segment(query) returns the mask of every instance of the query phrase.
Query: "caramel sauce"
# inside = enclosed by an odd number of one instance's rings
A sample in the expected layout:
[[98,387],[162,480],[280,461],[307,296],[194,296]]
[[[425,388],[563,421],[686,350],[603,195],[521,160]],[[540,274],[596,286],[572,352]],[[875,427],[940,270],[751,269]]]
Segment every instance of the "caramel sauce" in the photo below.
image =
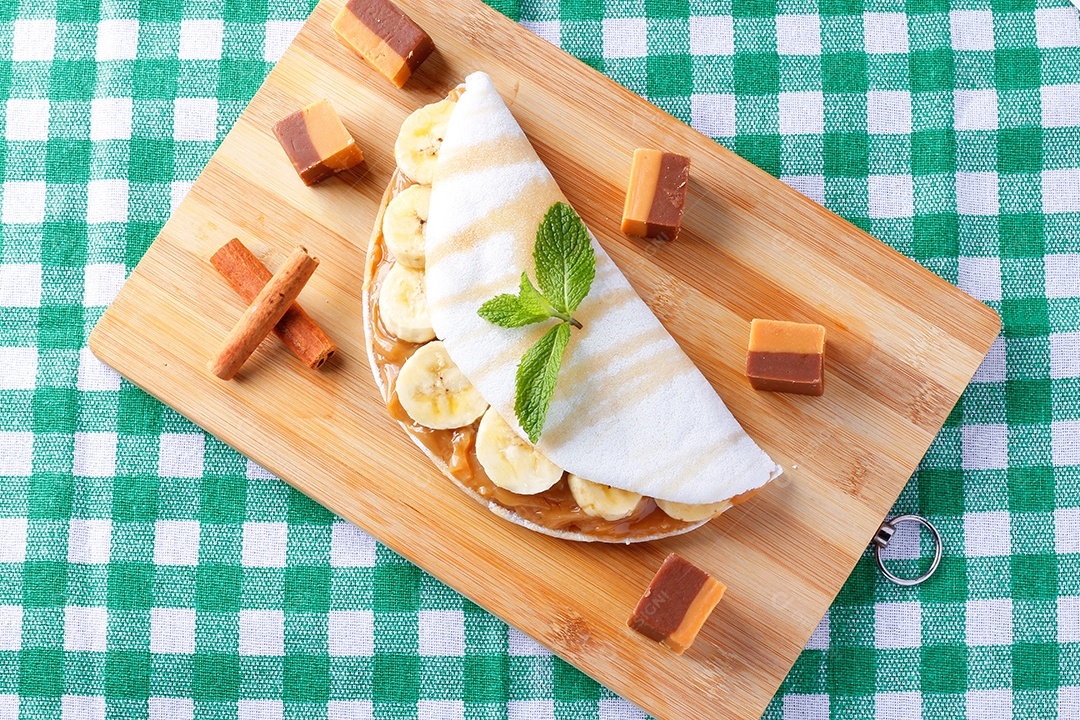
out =
[[[617,542],[668,534],[688,527],[693,524],[671,518],[662,511],[651,498],[643,498],[630,516],[614,522],[587,515],[574,500],[565,475],[548,490],[532,495],[520,495],[496,486],[487,476],[476,455],[475,440],[479,420],[468,426],[449,430],[436,430],[422,426],[411,419],[399,402],[395,387],[402,364],[422,345],[401,340],[391,334],[382,322],[379,310],[379,291],[394,261],[386,246],[379,227],[370,249],[372,269],[369,291],[370,303],[369,326],[365,328],[372,340],[372,353],[376,367],[388,395],[385,399],[391,416],[402,424],[406,431],[446,465],[455,479],[481,497],[515,513],[533,524],[553,530],[582,533],[600,540]],[[397,170],[391,181],[391,197],[395,197],[414,183]],[[749,498],[758,491],[754,490],[732,499],[733,505]]]

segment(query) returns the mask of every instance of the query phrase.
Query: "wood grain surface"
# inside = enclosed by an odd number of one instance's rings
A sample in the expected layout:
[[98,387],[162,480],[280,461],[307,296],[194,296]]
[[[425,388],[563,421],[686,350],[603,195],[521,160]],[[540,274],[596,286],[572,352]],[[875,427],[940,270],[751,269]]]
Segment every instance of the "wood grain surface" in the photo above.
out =
[[[142,388],[495,614],[529,634],[608,687],[661,718],[755,718],[761,714],[997,335],[1001,323],[994,312],[743,160],[474,0],[401,0],[401,6],[430,33],[439,49],[399,91],[335,39],[329,24],[344,0],[323,0],[95,328],[89,343],[97,356]],[[362,334],[361,277],[367,240],[382,193],[394,169],[392,146],[401,122],[411,110],[437,99],[477,68],[488,72],[566,194],[633,285],[715,387],[747,430],[787,471],[757,497],[689,535],[632,547],[565,543],[500,520],[459,491],[434,468],[388,415],[369,371]],[[303,243],[322,263],[299,300],[341,348],[322,370],[310,371],[273,337],[263,344],[231,383],[208,374],[205,362],[245,307],[208,261],[211,253],[238,236],[276,271],[290,248]],[[728,585],[729,590],[690,650],[682,657],[630,631],[625,620],[667,552],[677,551]],[[828,328],[826,395],[820,398],[753,392],[742,373],[750,321],[754,316],[816,322]],[[687,154],[693,162],[683,233],[668,245],[624,236],[618,227],[633,150],[644,145]],[[300,181],[270,130],[274,121],[323,96],[330,99],[364,151],[367,163],[310,189]]]

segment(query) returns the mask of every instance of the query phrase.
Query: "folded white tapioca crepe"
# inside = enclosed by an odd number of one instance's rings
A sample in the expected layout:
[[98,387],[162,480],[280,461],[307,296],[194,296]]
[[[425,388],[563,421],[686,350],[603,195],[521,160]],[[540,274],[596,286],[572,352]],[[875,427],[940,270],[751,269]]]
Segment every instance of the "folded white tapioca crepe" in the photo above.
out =
[[[747,435],[709,383],[638,296],[595,239],[596,275],[590,292],[573,315],[584,328],[572,331],[538,448],[552,463],[584,479],[658,499],[689,504],[717,503],[760,487],[782,471]],[[469,75],[464,91],[450,117],[435,169],[426,228],[426,291],[432,326],[451,358],[488,403],[522,435],[515,416],[515,374],[520,357],[549,329],[550,322],[510,330],[497,326],[477,315],[481,304],[500,293],[517,294],[522,271],[535,278],[533,252],[538,225],[550,206],[566,199],[485,73]]]

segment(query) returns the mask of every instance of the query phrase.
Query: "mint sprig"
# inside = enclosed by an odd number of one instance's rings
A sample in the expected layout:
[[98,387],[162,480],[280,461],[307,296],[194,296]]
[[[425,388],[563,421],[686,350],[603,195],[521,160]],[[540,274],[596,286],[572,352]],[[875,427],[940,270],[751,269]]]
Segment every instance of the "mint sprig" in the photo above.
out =
[[595,256],[585,224],[569,204],[558,202],[548,209],[537,231],[534,253],[538,290],[523,271],[518,295],[501,294],[485,302],[477,311],[481,317],[501,327],[516,328],[553,319],[560,320],[525,353],[517,367],[515,409],[519,423],[533,443],[537,442],[543,429],[564,353],[570,338],[571,327],[583,328],[572,314],[588,294],[595,275]]

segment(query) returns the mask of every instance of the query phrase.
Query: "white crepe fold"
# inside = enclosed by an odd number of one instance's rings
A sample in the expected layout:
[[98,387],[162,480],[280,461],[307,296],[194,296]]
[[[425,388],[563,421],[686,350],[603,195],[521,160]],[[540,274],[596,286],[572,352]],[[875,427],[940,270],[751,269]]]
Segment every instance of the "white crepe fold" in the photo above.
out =
[[[758,487],[782,472],[742,429],[716,392],[640,298],[594,238],[597,267],[592,289],[574,314],[584,327],[572,331],[538,449],[561,468],[592,481],[670,501],[694,504],[719,502]],[[477,314],[482,303],[500,293],[517,293],[522,271],[535,280],[533,252],[537,228],[550,205],[566,199],[485,73],[468,75],[464,91],[451,116],[436,168],[426,232],[426,284],[433,328],[458,366],[495,410],[524,438],[514,411],[516,369],[521,356],[549,329],[553,321],[517,329],[499,328]]]

